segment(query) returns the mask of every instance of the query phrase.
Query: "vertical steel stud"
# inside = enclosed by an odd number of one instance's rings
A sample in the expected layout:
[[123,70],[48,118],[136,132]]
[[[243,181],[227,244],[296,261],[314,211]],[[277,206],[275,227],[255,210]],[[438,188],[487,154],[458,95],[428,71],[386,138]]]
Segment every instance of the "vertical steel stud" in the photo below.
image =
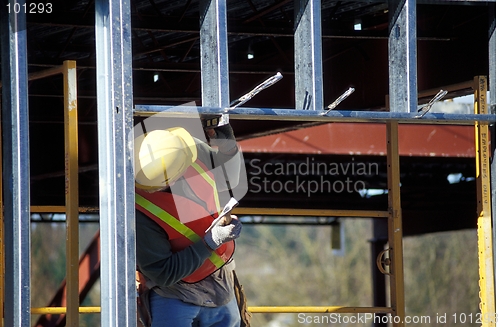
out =
[[295,108],[307,110],[323,110],[323,98],[322,43],[321,20],[321,0],[295,0],[295,9],[294,55],[295,76]]
[[397,112],[413,112],[417,111],[418,100],[417,87],[417,66],[416,62],[417,56],[416,31],[416,0],[389,0],[390,18],[389,49],[389,92],[390,110]]
[[131,32],[130,4],[128,0],[97,0],[95,4],[96,12],[97,97],[98,113],[100,204],[101,268],[101,326],[136,326],[135,251],[135,211],[133,165],[133,144],[127,143],[133,128],[133,117]]
[[202,0],[200,3],[200,47],[202,87],[202,106],[207,106],[227,108],[230,102],[229,95],[229,76],[228,59],[227,36],[227,10],[225,0]]
[[2,119],[3,141],[3,183],[5,235],[5,288],[4,325],[11,327],[22,327],[30,325],[30,224],[29,141],[28,129],[29,131],[27,72],[26,15],[22,12],[17,13],[7,11],[15,4],[24,5],[25,1],[12,1],[0,7],[2,80],[10,83],[4,83],[2,90]]

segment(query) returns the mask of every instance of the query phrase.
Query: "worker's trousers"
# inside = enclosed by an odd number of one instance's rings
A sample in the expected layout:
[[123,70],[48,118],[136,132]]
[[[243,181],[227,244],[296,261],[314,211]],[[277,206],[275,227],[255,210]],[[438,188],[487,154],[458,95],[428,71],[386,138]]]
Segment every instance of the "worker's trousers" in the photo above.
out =
[[150,292],[150,302],[152,321],[151,327],[239,327],[240,323],[240,314],[235,297],[226,305],[218,307],[203,307],[183,302],[177,299],[166,298],[159,295],[154,292]]

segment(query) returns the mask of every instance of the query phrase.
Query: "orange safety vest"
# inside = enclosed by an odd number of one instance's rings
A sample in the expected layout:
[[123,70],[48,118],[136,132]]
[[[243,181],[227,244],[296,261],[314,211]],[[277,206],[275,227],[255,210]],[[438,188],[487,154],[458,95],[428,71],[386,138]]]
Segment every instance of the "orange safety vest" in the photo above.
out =
[[[218,215],[220,208],[217,189],[212,173],[208,171],[204,164],[198,160],[186,170],[184,177],[189,186],[197,196],[205,202],[205,207],[185,197],[167,192],[158,192],[150,193],[137,189],[135,197],[136,208],[160,225],[168,235],[172,250],[175,253],[202,239],[206,230]],[[181,280],[190,283],[195,283],[205,278],[220,268],[231,259],[236,244],[232,241],[225,243],[215,250],[196,271]],[[198,218],[182,223],[183,217],[179,217],[178,211],[182,209],[184,217],[187,211],[191,217]]]

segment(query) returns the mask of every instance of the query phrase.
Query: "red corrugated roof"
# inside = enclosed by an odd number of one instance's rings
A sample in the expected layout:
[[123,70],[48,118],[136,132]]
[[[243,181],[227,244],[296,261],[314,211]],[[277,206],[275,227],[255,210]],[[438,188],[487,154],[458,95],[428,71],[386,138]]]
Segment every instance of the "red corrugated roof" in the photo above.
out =
[[[245,140],[240,142],[244,152],[302,153],[307,154],[375,155],[386,155],[386,124],[366,123],[331,123],[318,126],[272,135]],[[400,155],[405,156],[467,157],[474,157],[475,153],[474,138],[474,126],[434,125],[419,125],[400,124],[399,129],[399,145]]]

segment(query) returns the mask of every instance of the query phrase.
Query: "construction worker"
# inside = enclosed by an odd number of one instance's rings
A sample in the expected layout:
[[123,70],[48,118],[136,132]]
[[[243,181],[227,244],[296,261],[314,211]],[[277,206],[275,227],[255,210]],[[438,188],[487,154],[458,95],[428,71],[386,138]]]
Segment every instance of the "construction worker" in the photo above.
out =
[[234,240],[239,237],[242,225],[235,215],[227,215],[209,231],[205,233],[220,211],[219,195],[221,187],[227,187],[227,183],[216,185],[217,173],[224,164],[224,176],[239,176],[238,168],[242,163],[230,124],[208,131],[212,145],[218,146],[218,150],[193,137],[183,128],[173,128],[149,132],[135,139],[137,266],[149,290],[149,301],[142,299],[149,312],[152,327],[168,327],[216,326],[225,327],[240,326],[240,312],[235,298],[232,255],[234,251]]

